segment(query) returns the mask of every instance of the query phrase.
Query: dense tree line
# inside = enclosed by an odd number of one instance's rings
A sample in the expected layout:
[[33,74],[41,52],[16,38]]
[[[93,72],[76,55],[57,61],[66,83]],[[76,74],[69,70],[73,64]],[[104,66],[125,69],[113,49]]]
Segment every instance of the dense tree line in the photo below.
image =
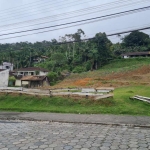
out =
[[[148,51],[150,48],[150,40],[149,35],[142,32],[136,31],[133,32],[123,38],[121,43],[113,44],[107,37],[105,33],[97,33],[92,40],[85,41],[81,40],[85,35],[83,30],[79,29],[76,33],[72,34],[67,34],[64,36],[59,38],[59,40],[53,39],[50,41],[46,41],[33,43],[27,42],[23,42],[8,44],[0,44],[0,62],[4,61],[8,61],[13,63],[15,68],[27,67],[32,66],[39,66],[47,69],[52,72],[54,72],[59,75],[62,72],[66,70],[70,72],[80,72],[97,69],[110,62],[109,61],[118,57],[123,53],[127,52],[144,51]],[[46,61],[35,64],[34,61],[37,57],[45,56],[49,58]],[[71,41],[79,41],[75,42],[68,43],[67,42]],[[61,42],[65,43],[67,44],[58,44]]]

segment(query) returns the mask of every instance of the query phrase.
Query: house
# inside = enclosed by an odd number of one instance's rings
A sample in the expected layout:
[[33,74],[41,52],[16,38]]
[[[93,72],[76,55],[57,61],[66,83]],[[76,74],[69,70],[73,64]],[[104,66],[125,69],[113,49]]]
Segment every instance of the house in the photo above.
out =
[[8,87],[9,74],[9,70],[0,69],[0,87]]
[[141,57],[150,57],[150,51],[146,52],[134,52],[122,54],[121,55],[122,58],[128,58]]
[[48,70],[44,69],[45,68],[33,67],[29,67],[27,68],[23,68],[15,70],[14,71],[15,73],[14,74],[18,76],[20,75],[25,76],[37,75],[42,76],[46,76],[48,74]]
[[25,77],[21,78],[21,86],[26,87],[33,88],[38,87],[49,86],[50,84],[49,85],[49,80],[47,76],[23,76]]
[[0,65],[0,69],[8,69],[9,71],[13,71],[13,64],[9,62],[4,62]]
[[43,62],[47,61],[45,60],[49,58],[50,57],[44,56],[36,57],[38,56],[34,57],[36,56],[32,57],[32,61],[34,64]]

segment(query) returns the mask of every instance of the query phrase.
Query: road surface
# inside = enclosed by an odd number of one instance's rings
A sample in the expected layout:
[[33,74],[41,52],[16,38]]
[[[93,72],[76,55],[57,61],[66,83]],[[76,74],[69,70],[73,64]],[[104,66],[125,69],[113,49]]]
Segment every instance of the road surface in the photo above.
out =
[[61,123],[45,121],[13,121],[15,120],[10,121],[0,120],[0,150],[150,150],[150,128],[138,127],[121,126],[109,125],[87,124],[79,123]]

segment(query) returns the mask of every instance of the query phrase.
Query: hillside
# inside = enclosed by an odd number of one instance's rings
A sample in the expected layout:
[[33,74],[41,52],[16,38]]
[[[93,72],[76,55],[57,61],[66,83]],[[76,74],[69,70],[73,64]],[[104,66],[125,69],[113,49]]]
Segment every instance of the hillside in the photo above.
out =
[[100,69],[95,71],[91,71],[80,73],[73,73],[68,77],[59,83],[54,86],[55,87],[90,87],[109,86],[118,87],[132,85],[150,85],[150,58],[133,58],[131,59],[121,59],[113,61],[112,61],[108,64],[104,66]]

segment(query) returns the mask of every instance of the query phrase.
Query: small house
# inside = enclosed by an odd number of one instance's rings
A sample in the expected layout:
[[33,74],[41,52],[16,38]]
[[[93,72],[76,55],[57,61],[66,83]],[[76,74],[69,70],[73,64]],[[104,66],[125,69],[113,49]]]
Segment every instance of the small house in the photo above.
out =
[[121,57],[127,59],[125,58],[129,58],[142,57],[150,57],[150,51],[148,52],[133,52],[129,53],[121,54]]
[[21,86],[26,87],[33,88],[38,87],[49,86],[50,84],[49,85],[49,80],[47,76],[25,76],[21,78]]

